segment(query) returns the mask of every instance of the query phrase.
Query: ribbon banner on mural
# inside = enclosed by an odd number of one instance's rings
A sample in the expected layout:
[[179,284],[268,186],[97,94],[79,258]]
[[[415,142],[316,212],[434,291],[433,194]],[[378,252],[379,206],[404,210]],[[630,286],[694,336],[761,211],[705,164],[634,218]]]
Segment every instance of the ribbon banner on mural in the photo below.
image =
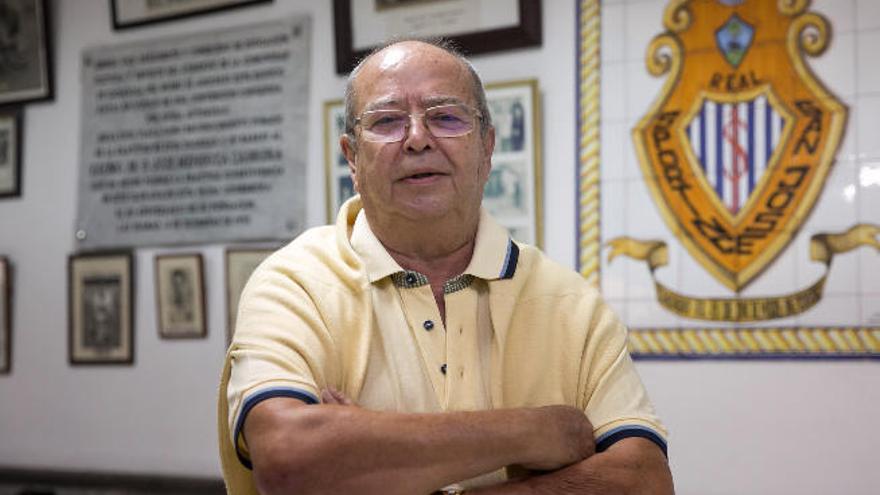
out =
[[[667,77],[659,95],[631,132],[643,178],[667,228],[701,267],[730,292],[728,296],[712,297],[684,292],[659,281],[655,272],[670,264],[666,240],[623,236],[607,240],[608,262],[622,256],[645,262],[653,280],[656,301],[663,310],[692,321],[723,322],[733,325],[711,329],[702,344],[693,328],[642,335],[654,341],[640,347],[647,355],[651,346],[659,354],[739,353],[760,350],[782,355],[793,348],[806,354],[823,351],[823,342],[809,329],[808,343],[800,342],[795,329],[777,329],[759,336],[774,335],[782,344],[763,349],[759,342],[748,342],[759,330],[738,325],[793,317],[809,311],[821,301],[834,258],[866,245],[880,252],[880,224],[842,222],[839,230],[810,232],[809,252],[801,256],[824,265],[821,277],[785,293],[746,297],[740,293],[759,278],[789,248],[812,211],[832,167],[847,124],[847,107],[810,71],[803,58],[820,56],[829,45],[831,25],[823,15],[807,11],[808,1],[766,2],[750,0],[673,0],[666,9],[663,22],[667,31],[655,37],[648,47],[646,64],[650,75]],[[855,354],[880,355],[875,329],[865,329],[864,335],[853,334]]]

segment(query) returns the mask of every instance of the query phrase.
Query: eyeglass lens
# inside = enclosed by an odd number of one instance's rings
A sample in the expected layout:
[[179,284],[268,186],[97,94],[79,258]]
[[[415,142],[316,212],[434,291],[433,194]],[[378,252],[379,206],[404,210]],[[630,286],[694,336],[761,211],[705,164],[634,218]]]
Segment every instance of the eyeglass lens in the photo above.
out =
[[[443,105],[427,109],[422,116],[424,124],[432,135],[439,138],[463,136],[473,129],[474,119],[470,110],[462,105]],[[360,122],[362,126],[364,137],[370,140],[382,142],[394,142],[402,139],[411,122],[411,114],[402,110],[376,110],[363,113]]]

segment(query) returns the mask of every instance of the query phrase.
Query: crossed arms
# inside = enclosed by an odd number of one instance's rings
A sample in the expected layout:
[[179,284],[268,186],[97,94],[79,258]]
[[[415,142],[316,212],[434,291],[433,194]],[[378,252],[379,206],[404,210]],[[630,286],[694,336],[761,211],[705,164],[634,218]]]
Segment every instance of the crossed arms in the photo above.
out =
[[595,454],[592,427],[583,412],[569,406],[554,406],[469,412],[414,414],[370,411],[353,405],[346,398],[332,392],[324,392],[324,405],[309,405],[292,398],[273,398],[261,402],[250,411],[245,422],[244,432],[254,467],[254,480],[263,495],[337,493],[426,494],[452,483],[511,465],[547,472],[492,487],[468,490],[468,494],[495,495],[544,494],[673,494],[672,481],[665,457],[656,444],[641,438],[626,438],[614,444],[605,452]]

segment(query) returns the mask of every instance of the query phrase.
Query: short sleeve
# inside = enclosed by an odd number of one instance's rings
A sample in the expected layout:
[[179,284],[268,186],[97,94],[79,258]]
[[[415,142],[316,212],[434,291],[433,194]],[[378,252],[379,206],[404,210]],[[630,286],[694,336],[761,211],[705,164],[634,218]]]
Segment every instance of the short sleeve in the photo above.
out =
[[666,431],[656,414],[653,406],[627,349],[627,330],[610,308],[599,299],[593,312],[586,350],[582,363],[581,378],[581,392],[586,404],[585,411],[595,430],[597,451],[603,451],[619,440],[629,437],[643,437],[655,443],[667,454]]
[[229,375],[226,393],[229,432],[239,461],[250,468],[249,454],[241,432],[248,412],[261,401],[276,397],[291,397],[309,404],[319,403],[319,391],[334,380],[334,345],[326,323],[315,301],[321,299],[320,287],[308,289],[283,267],[280,255],[268,258],[255,272],[244,289],[240,302],[235,333],[227,355]]

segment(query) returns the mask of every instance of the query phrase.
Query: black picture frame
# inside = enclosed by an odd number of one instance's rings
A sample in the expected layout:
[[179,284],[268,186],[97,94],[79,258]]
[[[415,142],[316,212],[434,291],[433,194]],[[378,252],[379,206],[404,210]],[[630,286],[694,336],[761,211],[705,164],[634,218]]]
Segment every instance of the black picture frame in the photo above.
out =
[[134,364],[134,310],[135,306],[134,287],[134,259],[132,251],[115,251],[111,252],[91,252],[70,255],[68,259],[68,316],[69,330],[68,339],[69,361],[71,365],[117,365]]
[[125,18],[124,9],[120,8],[122,3],[137,3],[144,4],[146,0],[110,0],[111,20],[114,30],[119,30],[144,26],[164,22],[183,19],[210,13],[214,13],[264,3],[270,3],[274,0],[230,0],[198,1],[187,2],[182,0],[175,1],[176,8],[170,8],[167,12],[154,15],[143,14],[133,15],[129,18]]
[[20,105],[0,107],[0,199],[17,197],[21,196],[22,170],[22,154],[23,110]]
[[0,375],[6,375],[11,373],[12,365],[12,288],[13,282],[12,278],[13,270],[8,258],[4,256],[0,256]]
[[49,19],[45,0],[8,0],[0,4],[0,18],[14,19],[13,22],[0,23],[0,31],[6,31],[2,34],[10,40],[4,47],[0,47],[0,57],[6,70],[0,73],[0,105],[17,104],[54,99],[54,94]]
[[[466,56],[542,45],[541,0],[517,0],[520,20],[518,26],[493,29],[489,29],[453,36],[445,36],[455,43]],[[371,48],[354,49],[352,29],[353,24],[362,20],[353,18],[352,3],[358,0],[333,0],[336,53],[336,72],[341,75],[349,73],[362,58],[370,52]],[[406,33],[388,33],[390,37]],[[397,7],[403,9],[409,7]]]

